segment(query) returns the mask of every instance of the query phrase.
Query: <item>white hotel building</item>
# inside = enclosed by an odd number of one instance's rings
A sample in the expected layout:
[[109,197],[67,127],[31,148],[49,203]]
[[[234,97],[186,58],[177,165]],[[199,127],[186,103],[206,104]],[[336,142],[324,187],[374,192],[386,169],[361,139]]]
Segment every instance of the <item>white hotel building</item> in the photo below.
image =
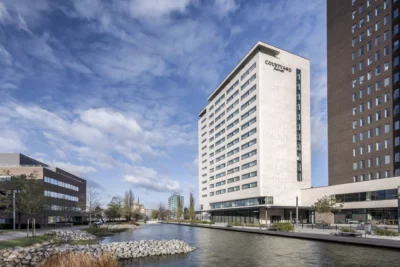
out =
[[[301,201],[301,189],[311,188],[310,114],[310,61],[306,59],[259,41],[210,95],[207,106],[200,112],[198,124],[199,133],[199,201],[203,219],[211,219],[215,221],[251,223],[265,223],[266,217],[269,222],[289,219],[290,213],[295,216],[296,197]],[[303,216],[308,217],[308,208],[303,211]]]

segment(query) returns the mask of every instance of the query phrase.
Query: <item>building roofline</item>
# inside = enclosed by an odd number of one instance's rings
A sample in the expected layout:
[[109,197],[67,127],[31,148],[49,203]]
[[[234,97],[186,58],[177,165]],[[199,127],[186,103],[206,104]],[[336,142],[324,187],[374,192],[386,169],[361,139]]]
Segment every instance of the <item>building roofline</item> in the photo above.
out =
[[286,52],[291,54],[302,58],[308,61],[310,61],[309,59],[298,55],[288,51],[273,46],[261,41],[258,41],[249,51],[226,77],[209,96],[208,99],[209,102],[213,100],[216,95],[230,82],[232,77],[236,75],[257,52],[263,50],[267,53],[276,56],[282,51]]

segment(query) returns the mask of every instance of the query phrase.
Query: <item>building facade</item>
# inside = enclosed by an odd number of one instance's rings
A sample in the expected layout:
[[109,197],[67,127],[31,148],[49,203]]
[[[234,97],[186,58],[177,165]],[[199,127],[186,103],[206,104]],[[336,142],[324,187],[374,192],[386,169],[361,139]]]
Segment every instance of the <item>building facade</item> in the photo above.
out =
[[[36,218],[36,222],[40,224],[51,224],[62,221],[82,222],[82,217],[81,209],[85,206],[86,200],[86,180],[56,167],[52,167],[22,154],[16,153],[0,153],[0,172],[2,176],[0,190],[3,194],[7,194],[7,181],[12,176],[23,175],[28,176],[33,174],[34,178],[43,182],[44,190],[43,194],[48,197],[47,209],[41,218]],[[2,223],[12,223],[12,216],[6,214],[0,210],[0,216]],[[25,217],[22,223],[26,223]]]
[[310,169],[311,162],[310,155],[310,62],[306,59],[259,41],[245,56],[233,70],[209,96],[207,106],[200,112],[198,121],[199,155],[199,201],[202,218],[217,221],[231,220],[252,223],[287,219],[296,204],[296,197],[301,198],[300,190],[311,186]]
[[333,223],[338,224],[346,224],[350,222],[370,222],[374,224],[397,224],[398,214],[398,189],[400,185],[400,177],[396,177],[389,179],[384,179],[367,181],[359,183],[351,183],[307,189],[302,190],[302,205],[311,207],[317,200],[325,196],[334,196],[336,200],[343,203],[343,209],[334,213]]
[[180,198],[182,205],[182,213],[183,215],[184,201],[184,197],[179,195],[180,194],[175,193],[169,197],[168,202],[168,210],[170,210],[172,214],[172,216],[175,216],[176,212],[178,208],[178,197]]
[[343,1],[327,0],[327,29],[328,45],[327,49],[328,77],[328,133],[329,185],[366,181],[396,176],[400,176],[400,100],[399,77],[399,15],[400,1],[394,0],[349,0]]

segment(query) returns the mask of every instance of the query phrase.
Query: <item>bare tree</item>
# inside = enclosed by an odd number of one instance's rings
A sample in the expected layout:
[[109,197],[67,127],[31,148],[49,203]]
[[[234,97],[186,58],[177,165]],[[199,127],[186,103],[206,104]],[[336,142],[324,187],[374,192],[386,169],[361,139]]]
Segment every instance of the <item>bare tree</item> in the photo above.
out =
[[134,195],[132,191],[133,190],[130,190],[125,192],[124,201],[124,208],[123,206],[124,215],[128,221],[130,221],[133,214],[134,199]]
[[160,220],[164,220],[165,218],[165,206],[161,203],[159,204],[158,213],[158,219]]
[[99,202],[99,193],[96,188],[92,186],[88,186],[86,191],[86,195],[84,194],[79,198],[79,202],[78,205],[81,209],[82,213],[89,217],[89,224],[90,226],[92,221],[92,217],[96,212],[96,207],[100,205]]

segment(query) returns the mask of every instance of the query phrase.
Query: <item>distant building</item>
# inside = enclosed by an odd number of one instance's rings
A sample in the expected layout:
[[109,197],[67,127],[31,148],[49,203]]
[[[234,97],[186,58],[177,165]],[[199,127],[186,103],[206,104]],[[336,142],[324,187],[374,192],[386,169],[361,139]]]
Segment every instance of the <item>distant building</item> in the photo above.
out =
[[[15,176],[24,175],[28,176],[34,174],[36,179],[43,181],[44,186],[44,190],[43,194],[48,197],[49,201],[48,208],[40,218],[36,218],[36,223],[41,224],[50,224],[62,221],[82,222],[81,206],[85,206],[86,200],[86,191],[87,181],[73,174],[58,168],[53,167],[22,154],[16,153],[0,153],[0,194],[4,195],[9,193],[6,181],[10,180],[11,176]],[[12,223],[12,215],[4,213],[4,206],[0,210],[0,223]],[[25,224],[27,218],[21,219]],[[9,175],[5,175],[8,171]]]
[[174,216],[177,210],[178,206],[178,197],[180,197],[182,205],[182,213],[183,211],[184,201],[184,197],[179,195],[180,194],[174,193],[170,198],[169,196],[168,203],[168,210],[170,210],[173,215]]

